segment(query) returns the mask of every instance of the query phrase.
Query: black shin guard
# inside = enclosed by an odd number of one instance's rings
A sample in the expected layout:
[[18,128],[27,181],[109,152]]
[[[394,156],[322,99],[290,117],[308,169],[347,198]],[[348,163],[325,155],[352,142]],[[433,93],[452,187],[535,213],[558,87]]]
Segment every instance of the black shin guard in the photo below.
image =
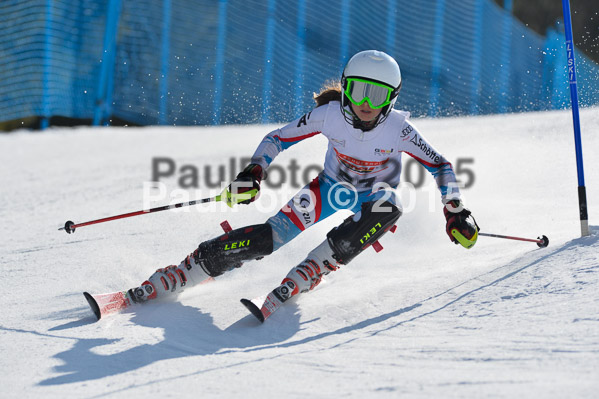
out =
[[[327,239],[337,261],[342,264],[347,264],[360,253],[369,245],[375,242],[388,230],[392,227],[401,215],[401,212],[398,207],[386,201],[382,203],[376,202],[367,202],[363,204],[359,214],[353,215],[349,217],[339,226],[330,231],[327,235]],[[355,220],[354,219],[359,215],[359,219]]]
[[225,272],[237,267],[241,266],[243,261],[259,258],[272,253],[273,247],[272,226],[266,222],[265,224],[255,225],[237,229],[218,237],[200,244],[198,250],[194,252],[194,259],[204,270],[207,274],[213,277],[219,276]]

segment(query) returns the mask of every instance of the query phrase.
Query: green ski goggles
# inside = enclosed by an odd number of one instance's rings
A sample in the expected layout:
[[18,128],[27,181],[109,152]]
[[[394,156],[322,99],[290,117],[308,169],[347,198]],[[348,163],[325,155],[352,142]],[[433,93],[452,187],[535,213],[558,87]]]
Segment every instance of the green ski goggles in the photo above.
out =
[[393,92],[393,88],[383,84],[363,79],[355,78],[347,78],[347,84],[344,92],[348,99],[356,106],[361,106],[366,100],[372,109],[379,109],[391,104],[391,97]]

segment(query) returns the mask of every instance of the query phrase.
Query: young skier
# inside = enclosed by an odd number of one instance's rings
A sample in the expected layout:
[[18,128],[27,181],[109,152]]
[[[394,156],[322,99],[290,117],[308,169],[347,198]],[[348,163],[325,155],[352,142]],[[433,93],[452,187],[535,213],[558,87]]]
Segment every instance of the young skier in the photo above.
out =
[[409,113],[393,109],[402,84],[399,66],[393,58],[380,51],[369,50],[357,53],[347,63],[339,84],[326,87],[315,98],[317,108],[289,124],[266,135],[251,158],[251,162],[221,194],[229,205],[250,203],[255,200],[269,165],[280,152],[305,139],[320,134],[329,139],[323,172],[296,195],[275,215],[262,224],[240,228],[204,242],[179,264],[158,270],[139,287],[129,290],[129,294],[136,303],[181,292],[183,287],[196,284],[241,266],[244,261],[261,258],[280,248],[306,229],[331,215],[338,209],[348,209],[355,213],[329,232],[325,240],[308,254],[305,260],[291,270],[276,289],[269,294],[262,309],[261,321],[290,297],[314,289],[325,275],[348,263],[393,227],[402,213],[392,190],[399,185],[402,153],[407,153],[421,163],[434,177],[442,196],[447,233],[453,242],[469,249],[477,241],[478,227],[468,211],[461,204],[452,165],[427,142],[418,130],[408,119]]

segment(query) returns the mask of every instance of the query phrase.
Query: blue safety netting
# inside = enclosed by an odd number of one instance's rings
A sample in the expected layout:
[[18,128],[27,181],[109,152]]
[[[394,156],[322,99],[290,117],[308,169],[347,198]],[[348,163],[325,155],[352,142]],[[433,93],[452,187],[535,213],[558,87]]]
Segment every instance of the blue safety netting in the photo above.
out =
[[[545,38],[528,29],[491,0],[395,0],[360,2],[353,0],[314,0],[280,1],[222,0],[218,1],[150,0],[141,3],[118,0],[3,0],[0,5],[0,122],[32,116],[82,118],[101,123],[113,116],[138,124],[202,125],[206,124],[283,122],[297,117],[313,107],[312,93],[318,91],[327,80],[338,79],[345,61],[353,54],[364,49],[380,49],[397,58],[405,81],[396,107],[410,110],[413,114],[435,116],[498,113],[562,108],[570,105],[563,32],[551,30]],[[599,66],[577,51],[579,97],[582,105],[599,104]]]

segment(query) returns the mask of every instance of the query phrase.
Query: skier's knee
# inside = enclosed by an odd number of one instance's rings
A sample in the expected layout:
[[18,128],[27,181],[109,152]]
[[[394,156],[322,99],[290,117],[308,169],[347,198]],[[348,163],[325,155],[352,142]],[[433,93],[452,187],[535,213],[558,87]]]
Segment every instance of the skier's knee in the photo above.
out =
[[358,213],[348,218],[339,226],[334,229],[327,235],[327,239],[309,253],[305,260],[291,270],[276,291],[277,298],[283,302],[296,294],[312,290],[320,283],[323,276],[338,269],[340,265],[347,264],[370,244],[376,241],[388,230],[392,227],[401,215],[401,211],[393,204],[389,202],[378,203],[369,202],[364,204]]
[[225,272],[237,267],[241,266],[243,261],[260,258],[267,255],[271,254],[273,250],[273,240],[272,229],[270,225],[268,223],[237,229],[213,239],[202,243],[193,254],[194,262],[201,267],[206,274],[213,277],[219,276]]
[[367,202],[363,204],[361,210],[357,213],[347,218],[342,224],[330,231],[327,235],[328,242],[334,253],[335,258],[338,263],[347,264],[367,247],[371,244],[375,242],[393,226],[401,215],[400,209],[389,201],[377,202]]
[[308,254],[305,260],[290,271],[286,278],[293,280],[298,287],[299,293],[311,290],[320,283],[322,276],[338,269],[340,265],[348,263],[368,246],[378,240],[388,230],[392,227],[401,215],[401,211],[393,204],[386,201],[382,203],[374,202],[364,203],[360,211],[348,218],[339,226],[329,232],[326,240]]

